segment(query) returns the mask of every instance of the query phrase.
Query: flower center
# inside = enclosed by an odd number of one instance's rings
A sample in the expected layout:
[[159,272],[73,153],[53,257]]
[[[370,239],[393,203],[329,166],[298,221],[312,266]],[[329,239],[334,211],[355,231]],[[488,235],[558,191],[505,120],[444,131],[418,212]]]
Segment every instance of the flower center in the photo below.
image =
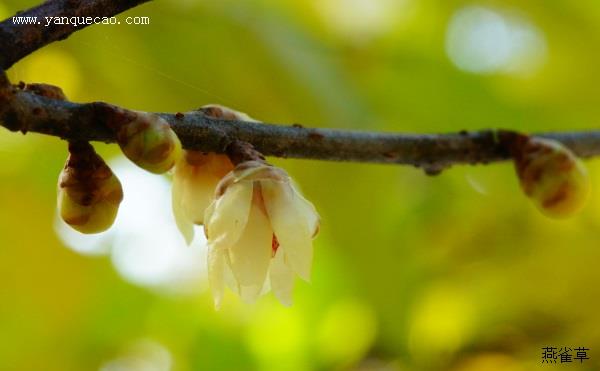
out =
[[280,246],[277,238],[275,234],[273,234],[272,241],[272,257],[274,257],[276,253],[279,246]]

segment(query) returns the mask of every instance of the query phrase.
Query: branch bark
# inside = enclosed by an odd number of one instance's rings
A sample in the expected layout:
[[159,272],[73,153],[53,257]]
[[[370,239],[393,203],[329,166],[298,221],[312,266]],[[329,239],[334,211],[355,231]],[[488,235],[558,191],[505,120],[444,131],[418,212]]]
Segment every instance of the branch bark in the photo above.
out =
[[[428,174],[435,174],[452,164],[477,164],[510,159],[510,141],[515,135],[514,131],[488,130],[442,134],[416,134],[382,133],[306,128],[299,125],[278,125],[253,122],[221,120],[207,116],[198,110],[182,114],[158,113],[170,124],[181,140],[185,148],[204,151],[224,152],[241,149],[235,153],[246,156],[250,149],[237,145],[241,142],[248,142],[264,155],[283,157],[343,161],[408,164],[424,168]],[[11,86],[0,68],[0,124],[12,131],[35,132],[72,140],[115,142],[114,122],[130,115],[131,111],[110,104],[99,102],[80,104],[62,100],[60,89],[36,85]],[[59,25],[15,25],[10,18],[0,23],[0,66],[5,69],[32,52],[51,42],[63,39],[85,26]],[[22,16],[92,16],[109,17],[147,1],[143,0],[51,0],[18,15]],[[556,133],[539,133],[534,135],[560,141],[580,157],[600,156],[600,130]]]
[[[264,155],[278,157],[378,163],[406,164],[424,168],[429,173],[435,173],[454,164],[482,164],[510,159],[509,141],[515,133],[504,130],[488,130],[440,134],[379,133],[341,130],[306,128],[299,125],[279,125],[264,123],[216,119],[205,115],[200,110],[183,113],[157,113],[171,125],[186,149],[225,153],[229,145],[236,141],[248,142]],[[102,102],[80,104],[41,95],[40,89],[30,90],[25,84],[0,90],[0,123],[11,131],[33,132],[56,136],[68,140],[100,141],[108,143],[115,142],[114,121],[131,115],[129,110]],[[556,133],[539,133],[534,135],[560,141],[580,157],[600,156],[600,130]]]
[[21,17],[36,17],[42,24],[13,24],[12,16],[0,23],[0,67],[5,70],[24,57],[38,49],[52,42],[65,39],[73,33],[88,26],[84,25],[75,26],[68,24],[59,25],[55,24],[45,25],[45,17],[111,17],[128,9],[150,0],[51,0],[43,3],[38,6],[16,14]]

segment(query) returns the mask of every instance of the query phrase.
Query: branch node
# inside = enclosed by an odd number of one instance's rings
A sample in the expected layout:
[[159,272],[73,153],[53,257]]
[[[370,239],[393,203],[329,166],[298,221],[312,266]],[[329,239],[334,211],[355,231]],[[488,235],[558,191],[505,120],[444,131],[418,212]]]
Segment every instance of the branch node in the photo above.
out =
[[24,84],[21,88],[22,90],[30,92],[37,95],[45,97],[51,99],[62,100],[66,100],[66,97],[63,91],[60,87],[48,84],[40,83],[32,83],[30,84]]
[[510,155],[510,157],[514,158],[515,154],[522,145],[528,140],[528,136],[519,132],[511,130],[500,129],[500,130],[495,131],[495,135],[494,140],[502,147],[506,154]]
[[250,161],[257,161],[262,163],[266,163],[265,158],[262,154],[255,149],[250,143],[238,140],[234,140],[226,147],[226,152],[232,163],[236,165],[243,162]]
[[448,166],[435,164],[429,164],[424,166],[423,165],[423,170],[426,175],[429,176],[437,176],[441,174]]

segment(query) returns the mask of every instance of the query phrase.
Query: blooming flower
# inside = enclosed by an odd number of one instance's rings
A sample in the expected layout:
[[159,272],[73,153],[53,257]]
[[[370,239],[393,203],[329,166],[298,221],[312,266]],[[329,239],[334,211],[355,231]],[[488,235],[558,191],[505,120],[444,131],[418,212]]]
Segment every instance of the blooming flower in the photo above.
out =
[[237,165],[235,169],[222,179],[215,192],[215,198],[206,211],[204,228],[208,241],[208,269],[209,279],[216,307],[220,306],[224,290],[225,283],[244,300],[250,302],[254,301],[262,292],[268,277],[271,289],[280,302],[290,306],[295,274],[308,281],[310,277],[313,253],[312,240],[318,232],[319,224],[319,217],[313,205],[300,194],[284,170],[256,161],[247,161]]
[[[188,244],[192,242],[194,235],[193,224],[200,225],[204,223],[204,213],[211,201],[218,183],[225,175],[233,169],[233,165],[227,155],[189,150],[184,150],[182,155],[176,163],[173,179],[172,192],[172,204],[173,212],[177,226]],[[246,114],[221,105],[209,104],[198,109],[206,116],[223,120],[232,120],[255,121]]]
[[189,245],[193,239],[194,233],[193,224],[204,224],[204,214],[211,201],[218,183],[227,173],[233,169],[233,165],[227,156],[213,153],[205,153],[197,151],[185,151],[176,164],[173,178],[172,193],[172,204],[173,212],[177,226]]

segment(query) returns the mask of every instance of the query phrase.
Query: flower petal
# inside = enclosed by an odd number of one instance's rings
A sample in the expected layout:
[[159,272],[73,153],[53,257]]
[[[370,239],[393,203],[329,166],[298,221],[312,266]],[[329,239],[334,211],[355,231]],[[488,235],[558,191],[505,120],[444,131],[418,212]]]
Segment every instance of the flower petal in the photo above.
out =
[[266,214],[262,209],[262,200],[259,198],[260,194],[257,190],[253,199],[249,217],[244,231],[237,242],[229,250],[229,256],[231,260],[231,267],[235,277],[240,286],[240,293],[243,300],[252,302],[260,295],[268,270],[272,252],[271,245],[273,232]]
[[240,292],[239,294],[241,298],[244,302],[249,304],[254,303],[261,294],[262,292],[262,285],[240,285]]
[[183,180],[182,195],[182,206],[186,216],[190,220],[195,224],[204,224],[204,214],[206,209],[209,205],[214,195],[215,189],[220,179],[210,173],[202,172],[203,169],[196,169],[194,174],[190,174],[188,178]]
[[[179,230],[183,236],[187,244],[190,245],[194,237],[194,233],[193,224],[191,220],[187,217],[184,211],[182,193],[183,189],[182,178],[175,175],[173,179],[172,188],[172,209],[176,224]],[[176,173],[177,175],[177,168]]]
[[224,255],[225,255],[225,267],[224,272],[225,284],[235,293],[239,296],[241,296],[241,292],[240,285],[234,275],[231,266],[231,261],[229,255],[229,251],[226,251]]
[[207,261],[208,263],[208,278],[213,297],[215,308],[219,309],[221,304],[224,292],[224,286],[225,254],[227,253],[221,250],[209,249]]
[[178,163],[176,169],[174,179],[180,178],[182,186],[182,206],[187,217],[195,224],[203,224],[205,210],[210,203],[215,193],[216,186],[223,177],[234,168],[227,155],[219,155],[211,152],[209,153],[188,150]]
[[257,298],[259,296],[265,293],[264,286],[262,291],[259,285],[244,286],[239,283],[232,270],[230,257],[229,250],[227,250],[226,256],[225,273],[224,271],[225,280],[225,284],[245,302],[248,303],[253,303]]
[[219,249],[228,248],[236,243],[244,230],[248,221],[253,191],[253,184],[250,182],[240,182],[231,185],[226,189],[225,193],[214,201],[207,209],[205,213],[205,229],[207,236],[209,247]]
[[304,198],[297,185],[294,181],[290,179],[290,184],[293,190],[295,195],[295,199],[297,206],[307,218],[309,229],[313,238],[316,237],[320,227],[320,217],[313,204],[305,198]]
[[265,181],[261,181],[262,192],[266,209],[268,213],[272,227],[282,250],[286,253],[289,263],[293,270],[304,280],[309,281],[313,255],[311,222],[314,224],[314,213],[306,207],[306,203],[301,200],[288,182]]
[[278,249],[275,255],[271,261],[270,270],[270,281],[271,289],[278,300],[284,305],[291,306],[293,302],[292,296],[294,284],[294,272],[285,262],[286,258],[285,253],[282,249]]

